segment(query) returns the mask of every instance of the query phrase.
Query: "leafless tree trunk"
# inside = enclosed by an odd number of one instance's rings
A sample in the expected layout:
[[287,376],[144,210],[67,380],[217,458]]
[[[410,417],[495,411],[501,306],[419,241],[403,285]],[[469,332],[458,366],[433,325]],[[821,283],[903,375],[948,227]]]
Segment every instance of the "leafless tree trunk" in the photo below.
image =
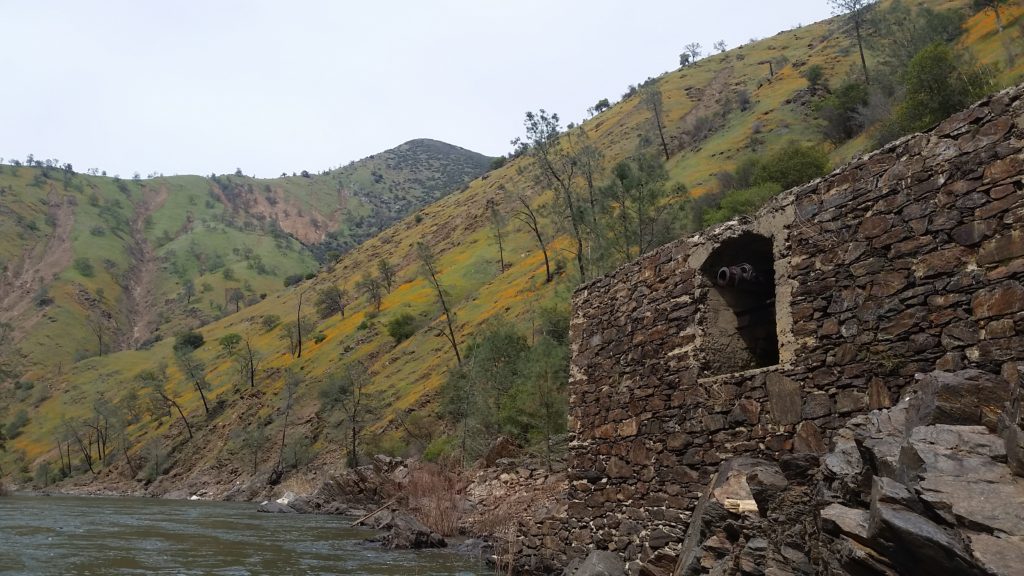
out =
[[274,473],[279,474],[283,473],[283,459],[285,447],[285,443],[289,417],[295,391],[301,381],[299,376],[295,373],[289,371],[285,376],[285,384],[284,388],[285,396],[284,414],[279,453],[279,458]]
[[84,461],[92,474],[96,473],[93,463],[93,457],[91,449],[92,439],[88,437],[84,439],[78,429],[66,419],[63,423],[78,447]]
[[255,378],[259,362],[254,351],[251,343],[251,339],[247,336],[244,341],[246,348],[246,355],[245,360],[247,376],[251,389],[255,388]]
[[657,87],[653,85],[644,89],[644,96],[643,100],[651,112],[659,137],[665,160],[669,160],[670,156],[663,130],[663,122],[662,118],[663,112],[663,102],[661,92]]
[[545,264],[546,278],[546,282],[551,282],[553,278],[550,267],[548,252],[539,225],[539,221],[534,211],[527,200],[522,196],[517,197],[524,208],[516,212],[515,218],[527,226],[534,234],[542,251]]
[[499,250],[500,273],[505,272],[505,264],[503,254],[503,244],[502,231],[504,224],[504,216],[501,212],[496,202],[489,200],[488,206]]
[[437,294],[445,316],[447,327],[447,332],[441,329],[441,333],[446,336],[456,356],[457,364],[461,366],[462,362],[462,358],[458,348],[456,336],[454,332],[453,317],[453,313],[446,300],[444,293],[444,289],[439,280],[436,265],[436,259],[431,248],[423,242],[418,242],[416,246],[418,256],[432,286],[434,287]]
[[183,411],[178,403],[161,389],[157,389],[157,394],[169,405],[174,407],[178,412],[180,417],[184,423],[190,440],[194,438],[192,429],[189,422],[183,412]]
[[123,454],[126,461],[130,469],[133,478],[137,476],[138,472],[132,460],[128,451],[128,443],[127,433],[122,429],[121,436],[121,442]]
[[200,395],[204,408],[204,412],[208,417],[209,413],[209,409],[204,390],[206,386],[205,366],[195,358],[193,351],[181,351],[176,354],[176,358],[184,374],[190,379]]
[[296,315],[296,327],[297,349],[296,358],[301,358],[302,354],[302,320],[301,313],[303,298],[306,290],[303,290],[298,293],[298,299]]

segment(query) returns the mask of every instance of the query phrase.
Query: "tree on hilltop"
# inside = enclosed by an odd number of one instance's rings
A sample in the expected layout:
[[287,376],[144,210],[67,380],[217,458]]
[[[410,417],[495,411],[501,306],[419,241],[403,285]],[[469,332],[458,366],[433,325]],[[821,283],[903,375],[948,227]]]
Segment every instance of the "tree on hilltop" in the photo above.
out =
[[870,84],[869,75],[864,51],[863,38],[870,11],[877,0],[828,0],[834,14],[843,16],[853,26],[854,34],[857,43],[864,76],[865,84]]
[[680,56],[680,65],[684,66],[695,63],[699,59],[702,54],[702,45],[698,42],[692,42],[685,45],[683,49],[683,52]]

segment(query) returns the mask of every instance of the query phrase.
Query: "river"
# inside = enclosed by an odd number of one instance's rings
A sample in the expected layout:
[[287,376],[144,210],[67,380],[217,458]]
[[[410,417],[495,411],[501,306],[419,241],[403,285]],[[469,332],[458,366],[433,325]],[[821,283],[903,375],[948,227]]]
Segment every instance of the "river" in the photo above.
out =
[[335,516],[256,513],[254,504],[133,498],[53,497],[17,495],[0,499],[0,574],[91,575],[109,574],[254,575],[476,575],[489,573],[480,562],[446,551],[390,551],[363,541],[375,532],[350,527],[351,519]]

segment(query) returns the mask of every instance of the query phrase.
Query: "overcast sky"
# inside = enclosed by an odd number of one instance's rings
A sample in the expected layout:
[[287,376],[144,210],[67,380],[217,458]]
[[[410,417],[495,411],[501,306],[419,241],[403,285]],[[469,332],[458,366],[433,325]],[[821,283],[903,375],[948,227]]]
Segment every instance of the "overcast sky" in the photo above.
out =
[[582,118],[587,107],[605,96],[614,102],[629,85],[675,68],[683,44],[700,41],[707,51],[720,38],[730,47],[829,16],[826,0],[647,0],[383,1],[103,0],[15,0],[4,3],[0,39],[0,157],[58,158],[80,170],[95,167],[114,173],[210,174],[242,170],[260,176],[331,168],[419,137],[436,138],[490,155],[508,152],[510,140],[521,133],[523,112],[542,107],[559,113],[565,122]]

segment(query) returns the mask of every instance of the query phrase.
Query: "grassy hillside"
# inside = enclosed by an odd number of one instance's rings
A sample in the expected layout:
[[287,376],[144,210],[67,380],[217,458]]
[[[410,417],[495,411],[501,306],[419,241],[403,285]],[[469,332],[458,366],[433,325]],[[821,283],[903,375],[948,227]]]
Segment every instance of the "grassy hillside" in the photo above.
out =
[[[267,297],[226,316],[211,315],[201,331],[208,343],[196,352],[209,368],[210,397],[224,405],[215,415],[204,419],[199,395],[173,366],[170,340],[160,341],[148,349],[92,358],[33,376],[33,386],[10,390],[8,417],[23,407],[31,414],[23,432],[7,444],[6,462],[55,460],[55,439],[61,437],[61,417],[87,417],[95,397],[118,400],[137,387],[139,371],[170,361],[170,390],[197,424],[196,441],[186,442],[184,427],[175,418],[144,418],[129,429],[131,449],[140,455],[156,445],[167,451],[174,463],[165,486],[198,486],[218,478],[249,478],[237,430],[250,426],[266,428],[275,439],[281,434],[284,370],[301,374],[289,437],[307,450],[312,469],[334,466],[342,457],[332,414],[319,414],[318,390],[325,379],[343,363],[362,359],[374,377],[370,389],[383,397],[387,409],[370,434],[375,449],[399,451],[444,432],[436,422],[413,435],[405,421],[413,413],[429,415],[436,405],[436,392],[455,362],[447,341],[436,334],[443,321],[434,293],[420,271],[413,249],[423,241],[437,252],[441,280],[454,307],[458,339],[465,344],[485,321],[498,314],[512,320],[529,337],[535,330],[541,306],[565,306],[576,282],[568,238],[551,220],[542,220],[560,270],[552,283],[545,283],[543,258],[529,229],[512,222],[504,236],[505,270],[498,268],[498,249],[487,218],[489,202],[509,216],[517,209],[517,194],[526,194],[536,208],[550,204],[551,192],[536,189],[529,175],[534,161],[524,155],[374,235],[311,278]],[[802,69],[819,64],[832,84],[856,72],[856,50],[838,22],[828,21],[789,31],[705,59],[652,80],[664,98],[664,127],[672,157],[666,163],[672,182],[685,184],[695,197],[716,190],[716,173],[734,168],[745,156],[768,154],[790,140],[817,144],[823,140]],[[197,200],[155,217],[147,236],[176,266],[193,268],[204,258],[185,259],[193,240],[204,255],[215,251],[259,292],[258,275],[248,273],[244,257],[232,253],[246,231],[273,207],[279,227],[305,242],[326,229],[339,230],[336,247],[350,246],[362,238],[362,227],[354,222],[329,226],[335,207],[362,216],[385,212],[356,188],[390,185],[375,175],[390,165],[380,154],[362,164],[339,169],[320,178],[256,181],[243,178],[218,178],[212,208],[206,208],[210,194],[196,190]],[[363,295],[353,300],[343,318],[337,315],[316,322],[317,343],[308,338],[301,358],[294,358],[281,338],[283,327],[265,328],[264,317],[295,318],[301,298],[304,314],[312,314],[315,292],[333,284],[358,295],[357,281],[385,258],[398,268],[397,286],[384,296],[379,314]],[[583,128],[603,153],[606,168],[633,153],[639,136],[649,130],[650,112],[638,96],[629,96],[584,123]],[[1004,10],[1005,32],[997,36],[991,14],[976,14],[966,21],[961,42],[980,62],[1000,65],[999,84],[1019,82],[1024,74],[1024,62],[1007,58],[1006,41],[1020,45],[1022,7]],[[249,337],[262,359],[258,388],[251,391],[215,341],[230,332]],[[44,221],[59,199],[48,202],[21,202],[9,221],[37,221],[37,231],[22,225],[16,241],[27,247],[51,237],[53,226]],[[268,232],[264,264],[283,271],[311,269],[305,247]],[[412,337],[396,345],[385,329],[387,322],[404,311],[413,314],[421,325]],[[870,133],[828,150],[835,165],[868,148]],[[226,284],[221,273],[210,267],[199,277],[215,286],[202,300],[217,298]],[[62,268],[68,289],[79,284],[95,290],[97,281]],[[231,226],[211,217],[218,206],[239,207]],[[270,440],[261,444],[261,461],[275,462],[277,446]],[[158,183],[129,184],[135,203]],[[75,219],[95,219],[96,209],[75,206]],[[941,8],[965,8],[966,0],[927,3]],[[109,236],[93,239],[96,250],[113,250]],[[324,183],[342,176],[349,179],[351,189]],[[126,475],[119,463],[106,472],[110,478]],[[171,298],[176,290],[164,287],[161,297]],[[117,290],[108,283],[104,291],[109,299]],[[768,76],[768,61],[773,61],[774,76]],[[276,208],[264,195],[279,199]],[[22,181],[32,177],[22,168]]]
[[398,219],[460,187],[489,169],[490,158],[433,140],[417,140],[317,176],[306,173],[267,180],[238,176],[181,176],[126,180],[81,174],[50,166],[0,166],[0,271],[0,321],[13,325],[29,379],[58,374],[73,362],[100,353],[101,337],[104,353],[144,346],[184,329],[206,324],[236,307],[231,299],[237,290],[242,292],[241,305],[248,305],[282,288],[282,280],[289,275],[312,273],[328,252],[333,259]]

